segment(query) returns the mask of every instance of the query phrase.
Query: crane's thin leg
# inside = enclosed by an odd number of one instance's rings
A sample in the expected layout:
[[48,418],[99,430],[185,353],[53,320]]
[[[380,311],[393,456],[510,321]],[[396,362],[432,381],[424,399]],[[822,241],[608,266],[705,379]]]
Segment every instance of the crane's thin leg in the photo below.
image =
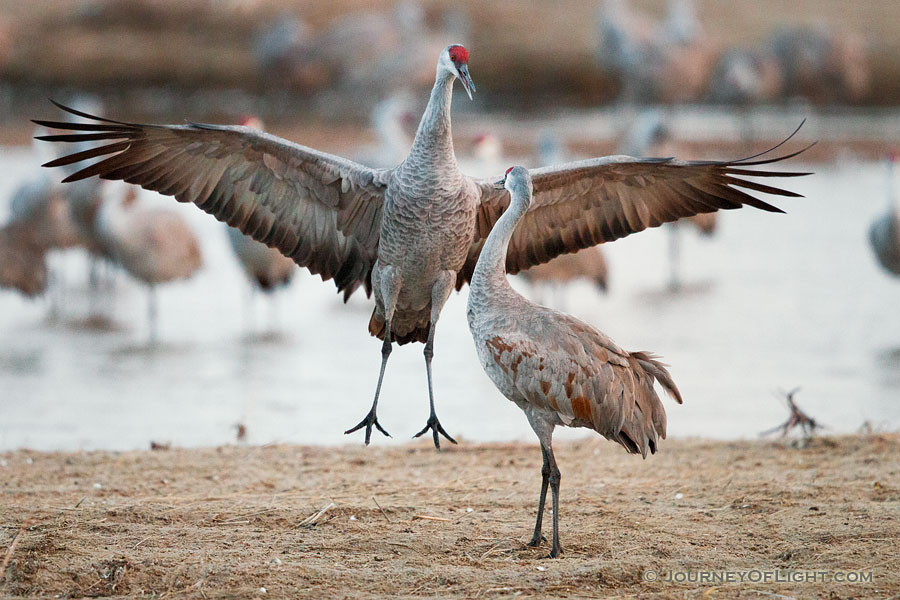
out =
[[533,547],[539,546],[544,539],[541,534],[542,526],[542,521],[549,481],[550,471],[550,464],[548,455],[542,444],[541,450],[542,452],[543,463],[541,472],[542,476],[542,483],[536,522],[532,539],[526,545]]
[[391,323],[389,319],[386,324],[385,338],[382,347],[382,362],[374,399],[371,408],[369,412],[360,423],[344,432],[346,435],[352,433],[364,427],[366,428],[365,439],[365,444],[369,445],[373,426],[386,436],[391,437],[389,433],[381,426],[377,419],[377,405],[385,371],[388,358],[391,352],[390,331]]
[[434,401],[431,363],[433,356],[433,349],[436,324],[441,311],[453,288],[456,278],[456,273],[452,271],[442,271],[438,279],[432,287],[432,303],[429,334],[424,350],[430,407],[430,414],[425,427],[413,437],[419,437],[428,431],[432,431],[435,448],[440,450],[439,434],[455,444],[457,443],[443,428],[436,415]]
[[539,539],[540,529],[547,485],[549,484],[552,494],[553,522],[553,535],[551,551],[547,558],[557,558],[561,552],[558,525],[560,473],[552,449],[552,435],[555,423],[544,413],[526,408],[526,416],[531,426],[539,439],[544,457],[544,466],[542,470],[543,480],[541,498],[535,530],[535,537]]
[[273,289],[268,295],[269,313],[268,318],[269,322],[268,327],[269,332],[273,333],[279,330],[280,320],[280,311],[279,294],[277,289]]
[[385,305],[385,334],[382,349],[382,362],[374,399],[370,411],[360,423],[344,432],[346,435],[366,427],[365,444],[369,445],[373,426],[386,436],[391,437],[389,433],[381,426],[377,419],[377,405],[388,359],[392,350],[391,338],[392,322],[398,299],[401,286],[401,280],[392,267],[386,267],[382,276],[382,295]]
[[550,469],[549,484],[551,489],[552,497],[553,518],[552,521],[553,527],[552,546],[548,558],[558,558],[562,551],[559,540],[559,525],[558,521],[559,515],[559,488],[561,476],[554,457],[551,445],[548,444],[546,450],[549,457],[550,465]]
[[158,340],[158,301],[157,292],[155,284],[150,284],[149,287],[148,310],[148,318],[150,342],[154,345]]
[[681,226],[677,221],[669,226],[669,247],[670,273],[669,290],[674,292],[679,290],[681,286],[680,271],[680,253],[681,247],[680,232]]

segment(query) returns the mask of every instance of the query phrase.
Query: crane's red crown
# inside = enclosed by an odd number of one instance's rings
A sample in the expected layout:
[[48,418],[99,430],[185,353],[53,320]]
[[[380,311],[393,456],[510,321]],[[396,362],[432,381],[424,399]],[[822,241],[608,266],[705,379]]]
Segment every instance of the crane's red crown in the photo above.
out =
[[511,167],[506,170],[505,175],[507,175],[512,171],[514,167]]
[[468,51],[463,46],[459,45],[454,45],[449,48],[448,52],[451,59],[454,63],[459,64],[467,64],[469,56]]
[[249,114],[240,116],[239,125],[256,129],[262,129],[263,127],[261,119],[255,115]]

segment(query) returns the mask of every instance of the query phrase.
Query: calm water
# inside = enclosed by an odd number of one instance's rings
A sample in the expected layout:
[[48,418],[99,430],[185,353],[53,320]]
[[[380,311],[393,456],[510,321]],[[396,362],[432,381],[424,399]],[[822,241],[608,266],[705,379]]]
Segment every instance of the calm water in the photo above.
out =
[[[149,194],[145,198],[183,212],[202,240],[206,266],[195,278],[160,289],[160,343],[148,345],[145,290],[122,274],[98,307],[113,317],[106,327],[85,324],[90,308],[85,257],[77,252],[52,257],[61,279],[61,316],[50,320],[47,300],[31,302],[8,290],[0,294],[0,449],[147,448],[151,440],[187,446],[222,444],[235,440],[235,423],[246,423],[250,443],[287,442],[329,444],[362,443],[362,437],[341,434],[368,411],[380,361],[380,343],[366,333],[372,303],[359,296],[344,306],[329,285],[303,271],[272,307],[258,297],[249,312],[248,287],[232,255],[222,226],[198,210]],[[625,348],[651,350],[663,355],[686,400],[682,407],[668,401],[670,435],[727,438],[752,437],[787,417],[775,391],[802,386],[797,399],[802,408],[838,432],[856,431],[865,420],[881,430],[900,428],[900,283],[877,269],[867,244],[867,224],[886,206],[884,173],[881,164],[849,164],[816,167],[817,175],[789,184],[808,198],[781,200],[787,216],[748,210],[724,213],[716,238],[702,241],[689,230],[682,231],[684,291],[675,295],[666,291],[668,232],[656,229],[607,246],[612,272],[611,295],[602,296],[583,283],[552,296],[552,303],[603,329]],[[534,439],[522,414],[496,391],[477,363],[465,321],[465,292],[449,299],[438,328],[434,369],[438,413],[447,430],[464,440]],[[395,350],[388,365],[379,418],[395,439],[374,438],[376,444],[404,442],[425,423],[428,408],[421,344]],[[26,149],[5,149],[0,194],[4,199],[21,178],[34,175],[36,161]]]

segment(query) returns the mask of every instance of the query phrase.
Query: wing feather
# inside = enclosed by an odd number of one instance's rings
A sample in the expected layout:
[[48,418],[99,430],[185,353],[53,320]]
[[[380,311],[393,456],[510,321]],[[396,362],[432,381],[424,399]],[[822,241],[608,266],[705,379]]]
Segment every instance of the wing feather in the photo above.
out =
[[[105,179],[122,180],[195,205],[257,240],[275,248],[325,279],[335,278],[336,287],[348,297],[360,284],[370,291],[370,273],[376,257],[381,223],[383,199],[389,171],[376,170],[245,127],[198,124],[176,125],[151,125],[113,121],[75,110],[54,102],[60,109],[90,121],[77,123],[35,120],[39,125],[72,133],[47,135],[37,138],[50,142],[76,143],[97,141],[101,145],[60,157],[43,166],[60,167],[75,165],[80,168],[62,180],[69,183],[95,176]],[[83,167],[91,158],[99,160]]]
[[[792,158],[810,147],[779,157],[760,158],[784,142],[764,153],[735,161],[681,161],[669,158],[640,159],[624,156],[611,156],[531,170],[534,188],[534,201],[512,236],[507,256],[507,271],[512,274],[549,260],[563,253],[570,253],[682,218],[723,209],[736,209],[746,205],[770,212],[784,211],[752,195],[748,191],[786,197],[802,197],[800,194],[745,178],[796,177],[810,174],[801,172],[782,172],[755,168]],[[470,278],[485,238],[510,201],[508,194],[491,183],[498,177],[478,182],[481,193],[475,237],[457,284],[458,288]]]

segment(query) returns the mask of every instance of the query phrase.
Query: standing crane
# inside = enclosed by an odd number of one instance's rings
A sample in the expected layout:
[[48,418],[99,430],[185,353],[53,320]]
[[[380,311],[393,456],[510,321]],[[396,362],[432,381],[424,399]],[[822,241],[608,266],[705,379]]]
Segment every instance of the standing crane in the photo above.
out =
[[887,185],[889,206],[886,212],[872,223],[869,232],[869,237],[871,245],[878,261],[885,270],[894,275],[900,276],[900,201],[897,196],[894,178],[894,166],[897,160],[897,154],[892,152],[887,161],[888,180]]
[[[276,249],[267,246],[242,233],[239,229],[232,227],[227,227],[228,240],[237,259],[252,285],[257,285],[263,292],[270,292],[289,283],[294,273],[295,263]],[[240,125],[261,131],[265,129],[263,123],[260,118],[254,115],[243,117]]]
[[596,285],[598,290],[604,293],[608,292],[608,279],[609,271],[606,257],[599,246],[595,246],[580,251],[574,254],[567,254],[561,255],[549,262],[538,265],[518,274],[532,285],[542,284],[566,284],[580,279],[584,279]]
[[[70,133],[44,137],[55,142],[105,141],[109,143],[46,163],[49,168],[101,158],[63,180],[75,181],[94,176],[123,180],[195,205],[257,240],[274,247],[325,280],[332,279],[346,300],[359,286],[375,294],[375,305],[368,331],[383,340],[381,366],[373,404],[364,419],[347,433],[364,428],[368,444],[373,427],[387,435],[377,420],[377,403],[392,343],[423,342],[431,413],[419,436],[430,430],[437,448],[440,434],[452,441],[436,417],[431,377],[436,322],[450,293],[470,280],[483,242],[509,201],[487,180],[472,179],[460,171],[453,148],[450,112],[453,83],[459,79],[469,97],[476,90],[468,71],[469,52],[459,44],[446,47],[439,55],[433,89],[407,158],[393,169],[374,169],[245,127],[202,124],[151,125],[114,121],[56,105],[91,122],[76,123],[35,121]],[[514,273],[553,258],[686,216],[747,205],[769,211],[779,210],[742,190],[786,196],[797,194],[740,177],[782,177],[785,173],[749,168],[793,157],[793,153],[776,159],[727,162],[688,162],[669,159],[598,158],[534,170],[535,202],[514,241],[507,272]]]
[[[10,200],[10,221],[0,229],[0,287],[12,287],[30,297],[45,293],[49,278],[46,255],[49,250],[57,248],[68,248],[78,245],[80,241],[66,195],[67,189],[44,176],[28,180],[15,189]],[[56,311],[55,304],[51,310]]]
[[[547,263],[540,264],[521,272],[519,276],[533,285],[547,284],[551,286],[564,284],[580,279],[585,279],[595,284],[600,291],[606,293],[608,289],[609,268],[606,256],[600,246],[594,246],[572,254],[563,254]],[[560,136],[553,131],[545,130],[538,136],[537,149],[538,164],[557,164],[566,161],[566,153]]]
[[242,233],[237,228],[229,227],[227,233],[230,244],[241,266],[251,283],[259,287],[263,292],[271,292],[278,288],[289,284],[295,271],[295,263],[276,249],[267,246]]
[[557,558],[561,551],[558,527],[560,474],[552,449],[552,434],[555,426],[587,427],[620,444],[630,453],[656,453],[659,439],[666,436],[666,412],[653,386],[655,380],[680,404],[682,398],[666,368],[649,353],[624,351],[604,334],[576,318],[532,303],[514,291],[506,277],[507,258],[514,232],[533,203],[532,175],[524,167],[512,167],[499,184],[510,192],[510,205],[488,236],[472,277],[467,309],[467,318],[479,359],[488,376],[502,393],[524,411],[540,442],[543,458],[541,491],[534,533],[529,546],[540,545],[543,512],[548,484],[552,490],[553,522],[552,548],[548,557]]
[[157,339],[158,312],[157,285],[189,277],[199,269],[202,263],[199,242],[181,215],[170,209],[145,206],[137,201],[137,190],[129,185],[121,198],[106,198],[98,209],[96,228],[104,251],[131,276],[148,286],[148,321],[151,342]]
[[[629,127],[619,148],[620,153],[636,156],[651,156],[655,154],[668,154],[665,150],[666,144],[673,138],[663,113],[653,109],[648,109],[641,112]],[[693,215],[667,224],[666,228],[669,233],[670,290],[677,291],[681,286],[680,272],[681,256],[681,227],[686,223],[692,225],[702,236],[709,237],[715,233],[717,225],[717,212],[710,212]]]

